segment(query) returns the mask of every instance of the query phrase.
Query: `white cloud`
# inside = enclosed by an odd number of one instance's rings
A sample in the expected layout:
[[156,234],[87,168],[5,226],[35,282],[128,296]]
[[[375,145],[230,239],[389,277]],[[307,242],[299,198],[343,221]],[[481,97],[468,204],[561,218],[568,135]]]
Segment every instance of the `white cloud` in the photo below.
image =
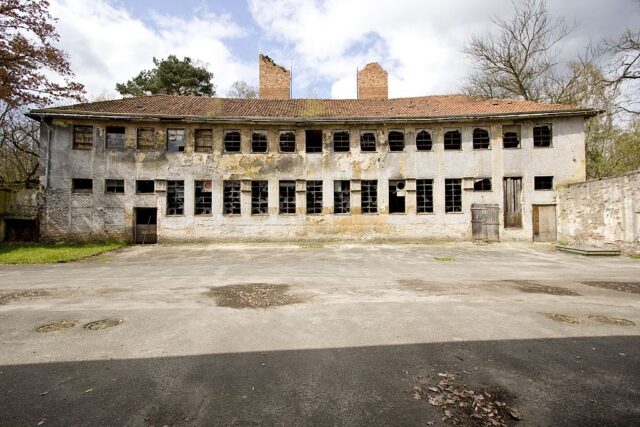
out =
[[195,60],[201,60],[213,72],[218,94],[224,95],[234,81],[242,79],[255,84],[257,73],[254,65],[245,63],[234,57],[226,44],[229,40],[244,36],[244,31],[229,16],[213,14],[205,11],[186,19],[151,12],[148,23],[133,16],[124,8],[111,5],[103,0],[53,0],[51,6],[51,14],[60,19],[56,26],[61,37],[60,46],[69,56],[72,68],[76,75],[76,80],[85,84],[89,97],[105,94],[116,95],[115,84],[126,81],[140,72],[153,66],[152,57],[161,58],[173,53],[179,57],[188,56]]
[[[320,79],[332,81],[331,93],[332,97],[353,97],[355,93],[355,69],[376,60],[389,71],[390,96],[395,97],[455,92],[472,65],[460,51],[473,33],[488,31],[491,27],[491,17],[497,15],[508,17],[512,9],[509,1],[495,0],[478,2],[465,0],[432,1],[418,0],[249,0],[250,11],[266,37],[270,37],[284,46],[277,56],[284,64],[293,63],[296,70],[293,84],[304,87]],[[632,0],[610,0],[605,8],[598,0],[569,1],[558,0],[549,4],[553,14],[578,23],[579,27],[567,41],[566,48],[575,50],[577,46],[585,46],[590,38],[595,40],[621,32],[624,27],[634,25],[638,18],[638,9]]]

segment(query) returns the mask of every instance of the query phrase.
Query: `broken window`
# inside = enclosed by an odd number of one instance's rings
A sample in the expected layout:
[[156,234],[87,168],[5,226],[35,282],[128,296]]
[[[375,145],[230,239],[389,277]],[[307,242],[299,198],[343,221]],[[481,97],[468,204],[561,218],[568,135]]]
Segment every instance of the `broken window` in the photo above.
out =
[[553,190],[553,176],[538,176],[534,177],[534,189],[537,190]]
[[185,129],[167,129],[167,146],[166,148],[168,152],[184,152],[185,140]]
[[125,145],[125,127],[115,126],[106,126],[106,136],[105,145],[106,149],[123,150]]
[[492,187],[491,178],[479,178],[474,180],[474,191],[491,191]]
[[251,212],[253,215],[260,214],[268,214],[268,181],[251,181]]
[[125,187],[124,180],[120,179],[106,179],[105,182],[105,192],[108,193],[117,193],[121,194],[125,193]]
[[155,192],[155,181],[153,180],[136,180],[136,193],[141,194],[150,194]]
[[251,153],[266,153],[268,150],[268,144],[267,133],[263,131],[252,131],[251,148]]
[[291,131],[280,131],[279,141],[280,151],[287,153],[292,153],[296,151],[296,139],[295,132]]
[[213,129],[196,129],[195,131],[194,152],[213,152]]
[[212,182],[209,180],[205,180],[203,181],[195,181],[194,208],[194,215],[210,215],[212,212]]
[[400,131],[391,131],[388,135],[389,151],[394,152],[399,152],[404,151],[404,133]]
[[361,207],[362,213],[377,213],[377,207],[378,203],[377,196],[377,180],[361,180]]
[[136,145],[138,151],[150,151],[155,149],[155,132],[154,128],[148,127],[141,128],[137,128],[137,136]]
[[509,149],[510,148],[519,148],[520,144],[520,126],[503,126],[503,148]]
[[418,213],[433,213],[433,179],[417,179],[416,182],[417,210]]
[[306,181],[306,202],[307,214],[318,214],[322,213],[322,203],[323,197],[322,186],[322,182],[323,181],[319,180]]
[[451,130],[444,133],[444,150],[462,150],[462,145],[461,132],[458,130]]
[[416,136],[416,149],[419,151],[432,151],[432,138],[430,133],[425,130],[421,130]]
[[241,185],[240,181],[223,181],[223,214],[228,215],[241,215]]
[[490,149],[490,137],[489,133],[486,129],[478,128],[473,129],[473,149]]
[[93,192],[93,186],[92,179],[72,179],[72,192],[82,194],[89,194]]
[[445,212],[447,213],[462,212],[462,179],[445,179]]
[[279,214],[296,214],[296,195],[295,193],[296,185],[295,181],[279,181]]
[[322,153],[322,130],[305,130],[305,139],[306,153]]
[[346,180],[338,180],[334,182],[334,213],[339,214],[345,214],[350,213],[350,181]]
[[343,131],[333,132],[333,142],[334,152],[350,152],[350,139],[349,132]]
[[226,131],[224,134],[224,151],[230,153],[237,153],[241,151],[241,135],[239,131]]
[[184,181],[167,181],[167,215],[184,215]]
[[73,149],[78,150],[91,150],[93,143],[93,126],[87,126],[73,125]]
[[545,147],[551,147],[552,143],[552,128],[550,124],[544,124],[542,125],[534,126],[533,131],[533,143],[534,147],[540,148]]
[[376,152],[376,136],[374,132],[361,132],[360,142],[361,152]]
[[405,185],[406,185],[404,180],[389,180],[389,213],[405,213]]

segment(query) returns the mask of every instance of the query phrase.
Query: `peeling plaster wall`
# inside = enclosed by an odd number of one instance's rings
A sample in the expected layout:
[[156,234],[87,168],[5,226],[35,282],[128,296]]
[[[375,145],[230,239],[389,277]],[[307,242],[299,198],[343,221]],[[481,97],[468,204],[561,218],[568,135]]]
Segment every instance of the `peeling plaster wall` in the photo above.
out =
[[640,170],[623,176],[564,186],[558,189],[558,239],[567,243],[598,247],[611,247],[639,251],[640,247]]
[[[534,149],[532,141],[533,122],[522,122],[522,148],[507,150],[502,148],[500,127],[514,122],[440,123],[427,126],[423,124],[301,125],[249,125],[243,122],[233,125],[157,122],[150,123],[56,120],[42,128],[41,181],[45,187],[40,218],[42,238],[49,240],[133,239],[134,207],[158,207],[158,241],[336,239],[344,240],[387,239],[425,240],[432,239],[471,239],[471,203],[496,203],[503,206],[502,182],[504,176],[523,176],[523,229],[499,229],[503,240],[532,238],[531,203],[555,204],[555,191],[533,191],[533,177],[537,175],[553,175],[557,184],[579,182],[585,180],[585,156],[582,118],[544,120],[553,124],[553,147]],[[251,193],[244,190],[241,195],[242,215],[225,217],[222,213],[222,180],[269,180],[269,215],[257,216],[250,215]],[[282,180],[298,180],[301,188],[304,180],[323,180],[323,215],[305,215],[306,197],[304,191],[297,191],[296,198],[298,214],[294,215],[278,215],[278,182]],[[151,195],[135,195],[135,179],[185,180],[185,215],[166,216],[166,193],[160,190]],[[462,191],[462,213],[445,213],[444,179],[467,177],[492,177],[492,192]],[[208,216],[194,216],[194,180],[212,180],[213,214]],[[434,214],[416,214],[415,179],[434,178]],[[333,180],[352,180],[351,215],[333,215]],[[389,179],[407,179],[406,214],[388,214],[388,183]],[[378,179],[378,214],[360,214],[359,180]],[[72,124],[94,124],[94,149],[85,151],[72,149]],[[162,148],[152,152],[136,152],[136,129],[139,125],[154,127]],[[214,147],[212,153],[193,153],[195,128],[214,128]],[[124,151],[105,150],[105,129],[106,125],[126,127]],[[172,153],[164,150],[167,128],[186,128],[185,152]],[[224,129],[239,129],[242,134],[242,154],[222,153]],[[305,129],[323,129],[323,153],[305,154]],[[269,149],[268,154],[250,154],[250,138],[252,129],[268,131]],[[472,129],[477,126],[490,128],[492,145],[491,150],[472,150]],[[462,129],[463,147],[461,151],[445,151],[443,147],[444,129],[457,128]],[[296,130],[296,153],[279,153],[277,136],[281,130]],[[351,152],[335,153],[332,149],[332,131],[349,130],[351,138]],[[376,130],[378,147],[377,153],[361,153],[359,145],[360,132],[366,129]],[[389,152],[386,137],[389,130],[405,131],[405,152]],[[421,129],[431,130],[433,139],[433,151],[416,152],[415,135]],[[71,189],[72,178],[93,178],[93,194],[72,194]],[[125,194],[105,194],[104,179],[125,179]]]

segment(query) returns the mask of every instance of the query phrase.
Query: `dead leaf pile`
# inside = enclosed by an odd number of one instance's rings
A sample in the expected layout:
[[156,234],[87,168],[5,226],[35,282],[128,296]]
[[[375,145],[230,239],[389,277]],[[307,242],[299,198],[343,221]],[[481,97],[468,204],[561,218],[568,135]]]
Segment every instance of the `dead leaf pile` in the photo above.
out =
[[444,414],[442,418],[443,422],[459,426],[491,426],[506,427],[512,425],[520,419],[516,410],[510,407],[496,395],[485,390],[475,391],[457,381],[457,376],[449,373],[439,373],[440,380],[436,386],[414,386],[414,399],[419,400],[424,399],[437,408]]

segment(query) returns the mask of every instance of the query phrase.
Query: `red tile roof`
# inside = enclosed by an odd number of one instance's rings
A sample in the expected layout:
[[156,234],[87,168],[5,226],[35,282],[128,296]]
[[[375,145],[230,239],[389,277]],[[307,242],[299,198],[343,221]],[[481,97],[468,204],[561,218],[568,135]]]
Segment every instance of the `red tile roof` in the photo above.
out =
[[142,118],[171,118],[230,119],[320,120],[399,119],[422,119],[550,114],[557,115],[578,115],[591,116],[597,114],[596,110],[561,104],[549,104],[527,101],[504,99],[486,99],[460,95],[431,96],[377,100],[337,99],[297,99],[283,100],[219,98],[165,95],[152,95],[34,110],[29,115],[34,118],[39,115],[66,116],[114,116]]

